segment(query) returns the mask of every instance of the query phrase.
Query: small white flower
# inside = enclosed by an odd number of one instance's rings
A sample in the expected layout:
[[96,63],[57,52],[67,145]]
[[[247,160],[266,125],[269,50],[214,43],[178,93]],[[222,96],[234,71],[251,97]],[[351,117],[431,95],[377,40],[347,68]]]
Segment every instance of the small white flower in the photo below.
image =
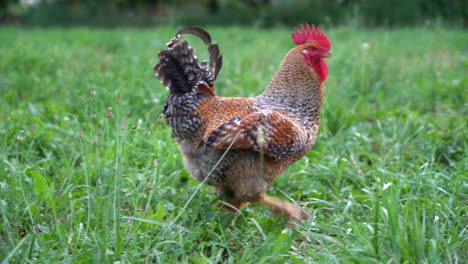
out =
[[385,183],[383,187],[383,190],[385,190],[389,188],[392,184],[390,181],[389,183]]
[[64,116],[63,119],[63,121],[67,122],[71,120],[70,119],[68,116]]
[[455,79],[452,81],[452,85],[456,86],[460,84],[460,80],[459,79]]
[[365,42],[361,44],[361,48],[365,50],[369,48],[370,46],[371,45],[367,42]]
[[24,137],[23,139],[24,130],[21,130],[19,134],[17,135],[16,140],[19,142],[23,141]]

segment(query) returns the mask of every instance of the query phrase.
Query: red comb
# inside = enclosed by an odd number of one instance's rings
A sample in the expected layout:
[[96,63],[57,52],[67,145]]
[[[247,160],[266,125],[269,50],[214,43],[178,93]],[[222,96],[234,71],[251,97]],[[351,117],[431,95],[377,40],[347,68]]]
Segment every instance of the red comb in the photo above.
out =
[[296,45],[301,45],[305,43],[310,41],[314,41],[318,43],[321,47],[327,50],[331,49],[331,44],[327,36],[317,27],[316,28],[314,24],[313,23],[311,27],[309,24],[302,24],[301,27],[301,31],[300,31],[296,28],[292,34],[291,36],[293,41]]

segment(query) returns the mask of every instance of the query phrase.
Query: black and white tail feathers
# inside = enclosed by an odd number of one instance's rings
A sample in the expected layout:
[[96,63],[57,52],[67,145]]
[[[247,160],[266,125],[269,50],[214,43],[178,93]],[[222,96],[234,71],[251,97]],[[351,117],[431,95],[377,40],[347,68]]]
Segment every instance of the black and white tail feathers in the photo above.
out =
[[[204,83],[213,88],[214,83],[222,65],[222,57],[220,53],[218,45],[211,43],[211,37],[207,31],[197,27],[185,27],[177,32],[174,38],[167,44],[168,48],[160,51],[158,57],[160,61],[154,65],[153,69],[157,77],[169,90],[173,94],[184,94],[190,92],[197,84]],[[210,62],[200,62],[194,53],[192,47],[184,40],[179,40],[180,35],[184,34],[192,34],[200,38],[208,47],[210,58]]]

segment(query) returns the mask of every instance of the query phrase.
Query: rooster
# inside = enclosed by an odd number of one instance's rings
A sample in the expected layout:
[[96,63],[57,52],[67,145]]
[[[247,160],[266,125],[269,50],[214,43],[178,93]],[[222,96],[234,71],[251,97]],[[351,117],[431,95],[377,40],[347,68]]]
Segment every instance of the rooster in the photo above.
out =
[[[267,191],[278,175],[289,166],[300,159],[311,149],[318,134],[324,83],[327,78],[328,68],[324,58],[331,57],[331,44],[327,36],[316,26],[301,25],[301,30],[295,29],[292,35],[292,40],[297,46],[287,53],[265,91],[255,98],[220,97],[215,94],[214,84],[222,65],[222,58],[218,45],[212,43],[210,34],[198,27],[187,27],[179,30],[167,45],[167,49],[161,50],[158,55],[159,62],[153,67],[156,76],[169,91],[163,113],[167,124],[172,128],[172,137],[179,143],[179,147],[184,159],[184,165],[191,175],[200,181],[214,187],[216,193],[225,199],[218,204],[222,209],[236,213],[238,209],[250,202],[264,205],[274,212],[282,214],[291,219],[307,217],[307,213],[299,206],[267,195]],[[208,47],[210,61],[200,62],[187,41],[178,39],[184,34],[192,34],[200,38]]]

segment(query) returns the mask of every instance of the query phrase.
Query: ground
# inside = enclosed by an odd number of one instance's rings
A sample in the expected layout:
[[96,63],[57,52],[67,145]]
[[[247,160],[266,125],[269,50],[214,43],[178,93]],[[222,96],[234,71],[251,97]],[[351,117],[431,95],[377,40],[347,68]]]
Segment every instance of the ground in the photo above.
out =
[[[157,53],[179,28],[165,27],[144,30],[72,28],[25,29],[16,27],[1,27],[0,32],[0,215],[0,259],[16,263],[109,263],[117,260],[123,263],[170,263],[176,260],[181,263],[461,263],[467,260],[467,141],[468,33],[461,29],[438,28],[378,29],[371,30],[348,27],[322,28],[332,41],[333,58],[328,60],[329,71],[319,137],[310,153],[280,176],[270,191],[271,195],[293,200],[311,212],[312,217],[293,228],[283,229],[286,220],[258,206],[243,209],[238,217],[221,211],[215,206],[217,199],[208,186],[200,186],[183,168],[181,156],[161,116],[166,92],[152,72]],[[224,65],[218,79],[216,93],[225,96],[255,96],[264,89],[281,59],[293,45],[290,39],[291,28],[255,29],[231,27],[227,28],[208,28],[223,53]],[[200,58],[207,55],[200,40],[188,36]]]

